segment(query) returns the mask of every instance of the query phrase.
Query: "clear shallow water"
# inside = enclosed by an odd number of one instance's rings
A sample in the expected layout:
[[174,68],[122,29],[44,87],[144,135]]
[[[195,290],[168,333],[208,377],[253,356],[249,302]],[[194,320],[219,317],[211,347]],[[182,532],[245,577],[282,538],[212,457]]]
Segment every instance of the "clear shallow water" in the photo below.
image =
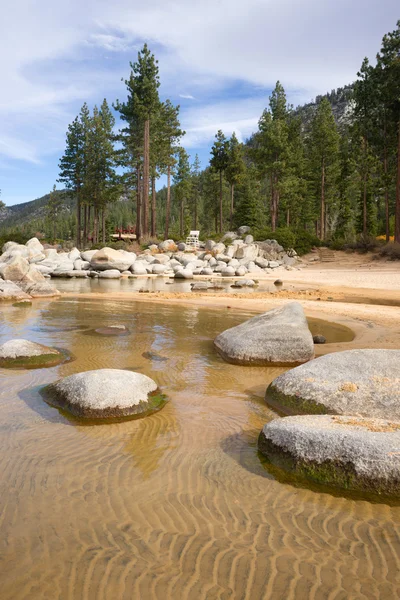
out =
[[[52,302],[42,301],[25,310],[3,305],[0,316],[1,341],[19,336],[71,350],[76,360],[53,368],[30,371],[0,370],[0,528],[1,600],[28,599],[208,599],[391,599],[399,597],[399,508],[348,499],[279,483],[265,470],[258,457],[256,447],[258,433],[265,422],[277,416],[262,402],[266,385],[285,369],[235,367],[225,363],[213,352],[212,339],[221,331],[244,320],[248,315],[231,311],[117,301],[69,298]],[[171,400],[159,413],[141,420],[102,426],[83,425],[69,419],[42,401],[37,388],[72,373],[102,367],[133,368],[154,378]],[[130,328],[130,335],[113,337],[87,334],[87,330],[120,323]]]

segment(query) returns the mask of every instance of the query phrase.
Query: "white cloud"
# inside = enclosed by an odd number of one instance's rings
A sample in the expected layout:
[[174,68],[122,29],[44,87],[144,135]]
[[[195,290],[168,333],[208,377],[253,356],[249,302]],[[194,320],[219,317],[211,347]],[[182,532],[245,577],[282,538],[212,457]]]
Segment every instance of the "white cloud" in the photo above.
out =
[[279,78],[297,104],[327,90],[352,81],[364,55],[374,58],[384,32],[394,28],[398,17],[398,0],[370,0],[367,8],[364,0],[271,0],[204,0],[200,3],[189,0],[149,0],[145,3],[134,0],[86,0],[71,0],[65,4],[52,0],[13,0],[2,7],[0,26],[0,69],[2,76],[2,89],[0,97],[0,155],[37,164],[48,154],[63,147],[66,126],[83,100],[96,101],[105,95],[112,100],[126,94],[120,77],[126,77],[129,70],[128,61],[136,59],[137,50],[146,39],[159,59],[163,95],[197,101],[182,115],[188,134],[185,143],[189,146],[208,142],[219,126],[228,133],[233,128],[245,138],[251,132],[267,100],[230,97],[222,104],[215,102],[238,81],[267,90]]

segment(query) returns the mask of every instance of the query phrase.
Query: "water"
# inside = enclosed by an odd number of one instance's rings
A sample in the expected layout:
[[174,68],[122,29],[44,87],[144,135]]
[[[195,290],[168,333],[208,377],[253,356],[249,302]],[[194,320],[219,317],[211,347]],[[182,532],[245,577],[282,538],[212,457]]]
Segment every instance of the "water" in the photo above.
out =
[[[375,504],[278,482],[263,466],[257,454],[257,437],[263,424],[276,416],[262,401],[267,384],[285,369],[240,367],[224,363],[213,351],[212,340],[219,332],[244,320],[251,314],[201,308],[112,301],[105,299],[66,299],[36,302],[26,310],[3,305],[0,316],[1,341],[19,336],[70,350],[76,360],[50,369],[27,371],[0,370],[0,508],[0,571],[2,600],[219,599],[319,599],[391,599],[399,597],[399,507]],[[155,379],[171,400],[160,412],[141,420],[98,426],[79,424],[43,402],[37,388],[71,373],[103,367],[135,369]],[[128,326],[129,336],[93,336],[90,330],[115,324]],[[343,335],[322,322],[314,323],[326,337]]]

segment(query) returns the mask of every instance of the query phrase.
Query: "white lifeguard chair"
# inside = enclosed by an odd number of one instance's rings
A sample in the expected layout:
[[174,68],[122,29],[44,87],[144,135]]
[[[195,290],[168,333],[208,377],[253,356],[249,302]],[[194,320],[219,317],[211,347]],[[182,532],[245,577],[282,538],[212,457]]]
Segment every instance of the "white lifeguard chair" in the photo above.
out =
[[190,232],[186,239],[186,245],[187,249],[193,250],[197,250],[199,247],[199,231],[190,231]]

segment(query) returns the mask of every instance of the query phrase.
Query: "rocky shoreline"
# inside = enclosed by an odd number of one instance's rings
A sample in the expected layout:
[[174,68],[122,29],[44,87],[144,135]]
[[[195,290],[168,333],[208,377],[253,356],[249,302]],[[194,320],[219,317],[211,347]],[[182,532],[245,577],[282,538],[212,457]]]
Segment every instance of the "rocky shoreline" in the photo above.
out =
[[98,250],[89,250],[79,251],[76,247],[68,252],[58,251],[54,248],[45,248],[37,238],[33,238],[23,245],[10,241],[3,246],[0,258],[0,300],[17,300],[58,295],[57,289],[49,282],[49,278],[86,278],[115,279],[153,275],[181,279],[192,279],[197,276],[242,278],[237,286],[254,285],[254,280],[245,278],[265,275],[278,271],[298,269],[304,266],[293,249],[287,252],[274,239],[261,242],[254,242],[253,237],[242,232],[241,236],[237,233],[229,232],[219,244],[212,240],[200,243],[199,248],[194,250],[181,243],[177,244],[172,240],[167,240],[160,243],[151,245],[140,254],[106,247]]

